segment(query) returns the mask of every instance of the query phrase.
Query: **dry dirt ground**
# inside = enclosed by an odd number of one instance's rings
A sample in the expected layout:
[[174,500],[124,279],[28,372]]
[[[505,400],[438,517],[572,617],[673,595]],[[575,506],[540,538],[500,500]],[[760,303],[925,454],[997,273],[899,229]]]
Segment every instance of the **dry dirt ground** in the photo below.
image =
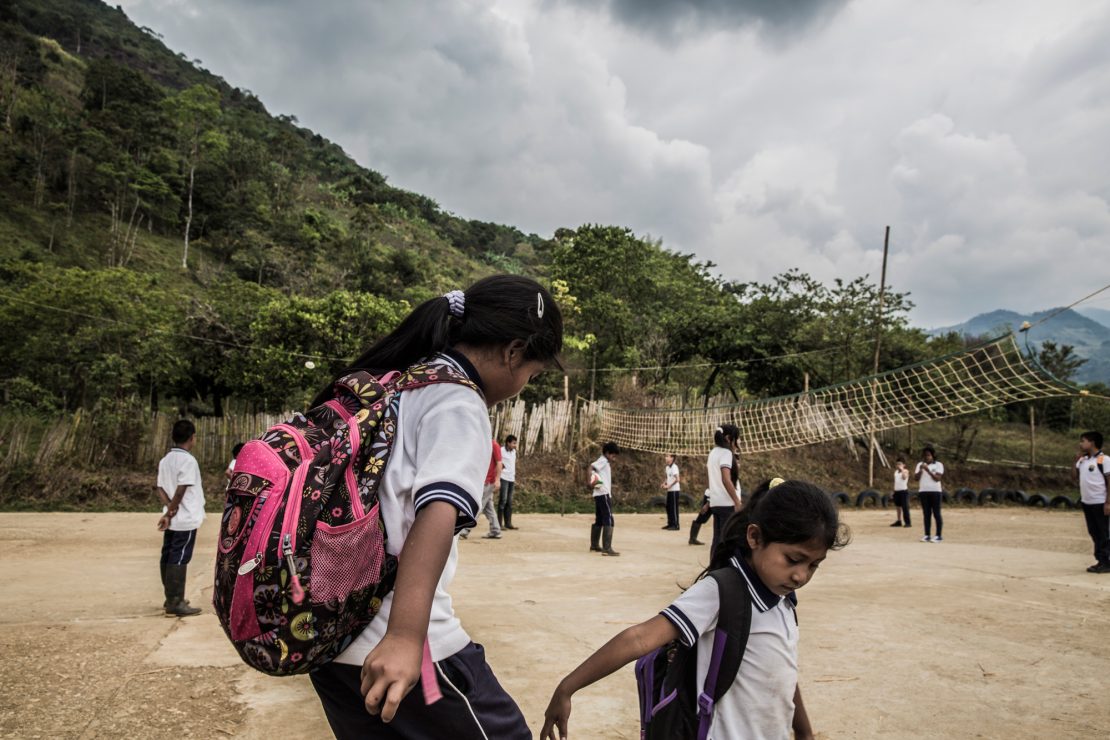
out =
[[[889,529],[890,514],[881,510],[845,511],[856,541],[831,557],[800,595],[801,685],[820,737],[977,737],[1010,738],[1107,737],[1110,733],[1110,575],[1088,575],[1089,545],[1080,513],[1013,509],[946,509],[945,543],[921,544],[919,529]],[[160,538],[150,514],[2,514],[0,518],[0,651],[0,736],[26,738],[331,737],[307,678],[271,679],[240,665],[210,612],[182,621],[161,616],[157,566]],[[615,545],[623,554],[617,560],[587,554],[588,516],[518,515],[519,530],[498,541],[463,541],[460,574],[453,588],[458,611],[474,640],[485,644],[493,668],[538,732],[549,693],[560,677],[617,630],[657,613],[697,573],[707,549],[687,546],[685,533],[660,532],[661,516],[620,515]],[[574,738],[637,738],[636,695],[630,667],[578,695],[570,731]],[[190,576],[189,597],[206,607],[211,591],[215,516],[203,528]]]

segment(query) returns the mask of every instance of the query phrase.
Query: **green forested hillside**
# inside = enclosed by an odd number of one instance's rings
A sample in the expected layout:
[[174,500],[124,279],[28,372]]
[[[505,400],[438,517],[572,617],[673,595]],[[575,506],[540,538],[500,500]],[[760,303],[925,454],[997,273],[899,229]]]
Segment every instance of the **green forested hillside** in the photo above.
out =
[[[299,404],[366,344],[393,326],[412,304],[498,270],[528,273],[550,284],[567,313],[571,392],[595,395],[688,392],[774,395],[853,378],[871,371],[878,287],[866,277],[827,286],[789,268],[768,284],[732,284],[719,279],[714,267],[640,237],[623,226],[587,225],[542,238],[508,226],[458,218],[429,198],[390,186],[385,176],[353,161],[340,147],[297,125],[295,117],[270,114],[258,98],[167,48],[152,29],[138,28],[119,10],[94,0],[16,0],[0,5],[0,382],[7,409],[49,412],[130,403],[219,414],[228,406],[277,409]],[[962,339],[932,337],[907,325],[907,296],[887,295],[881,365],[888,369],[948,351]],[[529,389],[534,398],[562,390],[562,378],[552,378]]]

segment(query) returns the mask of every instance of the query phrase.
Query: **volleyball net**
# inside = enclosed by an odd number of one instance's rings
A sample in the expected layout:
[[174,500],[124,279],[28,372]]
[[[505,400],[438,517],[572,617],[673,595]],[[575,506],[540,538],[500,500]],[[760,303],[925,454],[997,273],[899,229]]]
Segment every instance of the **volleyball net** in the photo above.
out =
[[596,424],[601,438],[630,449],[684,455],[703,455],[711,444],[713,429],[725,423],[737,424],[741,431],[740,449],[746,453],[781,450],[847,438],[979,412],[1012,403],[1078,394],[1078,389],[1053,377],[1023,354],[1012,333],[953,354],[868,377],[792,395],[700,408],[696,407],[616,408],[606,403],[596,404]]

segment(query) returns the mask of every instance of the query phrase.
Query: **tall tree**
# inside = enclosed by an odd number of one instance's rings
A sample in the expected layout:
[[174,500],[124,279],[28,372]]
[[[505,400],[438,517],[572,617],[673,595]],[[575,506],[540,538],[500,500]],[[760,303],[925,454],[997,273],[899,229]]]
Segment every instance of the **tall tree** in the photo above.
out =
[[227,151],[227,139],[217,128],[221,113],[219,92],[210,86],[201,84],[189,87],[167,100],[167,106],[176,123],[187,175],[185,227],[184,225],[182,268],[188,268],[188,255],[193,215],[193,195],[196,169],[203,159]]

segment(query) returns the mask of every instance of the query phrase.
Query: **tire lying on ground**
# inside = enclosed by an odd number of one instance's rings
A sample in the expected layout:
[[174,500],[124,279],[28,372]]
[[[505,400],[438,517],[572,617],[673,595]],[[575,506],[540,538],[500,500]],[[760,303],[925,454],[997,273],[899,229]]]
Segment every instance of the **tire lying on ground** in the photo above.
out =
[[1004,497],[1006,502],[1018,505],[1028,505],[1028,497],[1026,493],[1020,490],[1011,490],[1006,492]]
[[1048,501],[1047,497],[1041,494],[1033,494],[1028,497],[1027,505],[1031,507],[1046,508],[1048,505]]
[[886,509],[892,502],[892,498],[891,494],[883,494],[880,500],[881,506]]
[[981,506],[988,502],[995,504],[1001,504],[1003,501],[1003,492],[992,488],[988,488],[981,491],[978,496],[977,503]]
[[1063,495],[1058,495],[1049,500],[1048,507],[1056,509],[1070,509],[1074,508],[1074,503],[1071,498]]
[[952,496],[945,490],[942,494],[942,503],[946,505],[952,503]]
[[974,490],[965,487],[957,489],[953,494],[954,499],[958,503],[975,505],[977,502],[977,496]]
[[855,503],[856,507],[861,508],[869,506],[879,506],[881,502],[878,492],[870,489],[861,492],[857,497]]
[[836,492],[831,494],[830,494],[835,503],[839,505],[848,505],[850,502],[850,498],[847,493],[841,492]]

